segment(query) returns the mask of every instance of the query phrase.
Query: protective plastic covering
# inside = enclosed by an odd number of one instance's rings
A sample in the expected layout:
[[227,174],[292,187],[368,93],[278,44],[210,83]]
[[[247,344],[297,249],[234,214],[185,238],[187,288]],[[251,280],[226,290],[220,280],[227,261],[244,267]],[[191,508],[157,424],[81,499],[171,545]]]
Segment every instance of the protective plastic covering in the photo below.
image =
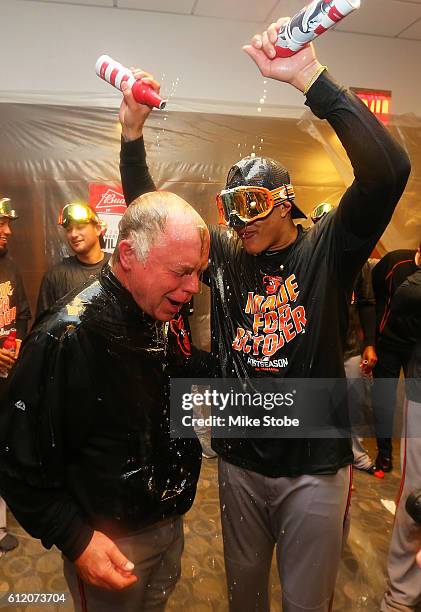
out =
[[[116,109],[4,103],[0,106],[0,196],[10,196],[20,218],[14,222],[10,251],[22,272],[30,301],[34,307],[41,277],[47,266],[56,261],[67,251],[62,231],[56,224],[58,211],[65,204],[77,198],[87,199],[89,184],[95,182],[114,184],[119,182],[118,162],[120,133]],[[297,125],[297,120],[195,113],[154,111],[148,120],[145,136],[151,173],[158,187],[178,193],[197,208],[207,222],[217,223],[216,193],[224,187],[228,170],[237,160],[250,154],[263,155],[279,160],[288,168],[300,207],[308,214],[322,200],[337,204],[346,186],[352,181],[352,169],[338,140],[326,122],[320,122],[309,111]],[[412,177],[379,249],[380,254],[391,249],[416,247],[421,237],[421,209],[418,202],[421,191],[421,121],[412,115],[393,119],[389,128],[407,150],[413,165]],[[195,316],[192,323],[194,339],[201,346],[207,346],[209,299],[207,288],[195,301]]]

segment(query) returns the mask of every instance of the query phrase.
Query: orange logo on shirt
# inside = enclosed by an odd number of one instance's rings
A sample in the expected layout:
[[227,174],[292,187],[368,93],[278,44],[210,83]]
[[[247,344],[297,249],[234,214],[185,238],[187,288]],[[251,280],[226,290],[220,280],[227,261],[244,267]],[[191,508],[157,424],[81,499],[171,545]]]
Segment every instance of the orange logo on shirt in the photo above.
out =
[[13,294],[13,288],[10,281],[5,282],[0,284],[0,329],[4,328],[4,327],[13,323],[16,319],[16,306],[10,307],[10,298]]
[[[292,304],[296,301],[299,295],[298,284],[294,273],[285,280],[281,277],[264,276],[263,281],[266,291],[266,295],[259,295],[249,291],[245,310],[246,314],[252,315],[252,329],[237,328],[237,334],[232,345],[234,349],[254,357],[248,361],[258,369],[269,369],[271,363],[270,359],[277,351],[290,342],[299,334],[304,333],[307,321],[304,307],[300,304],[293,309]],[[272,364],[275,371],[278,367],[279,363]]]

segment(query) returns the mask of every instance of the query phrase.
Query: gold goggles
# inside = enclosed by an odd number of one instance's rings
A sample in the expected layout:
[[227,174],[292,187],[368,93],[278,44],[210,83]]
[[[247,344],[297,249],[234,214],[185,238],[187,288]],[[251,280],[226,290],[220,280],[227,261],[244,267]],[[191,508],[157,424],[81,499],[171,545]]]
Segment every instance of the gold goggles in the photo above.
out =
[[0,199],[0,218],[5,217],[12,220],[17,219],[18,217],[15,210],[13,210],[11,204],[11,200],[8,198],[4,198]]
[[67,228],[71,222],[78,223],[87,223],[91,222],[99,224],[99,219],[95,212],[91,209],[89,205],[84,203],[72,203],[67,205],[60,211],[57,223],[65,228]]
[[314,208],[311,214],[311,218],[314,224],[315,223],[317,222],[321,219],[327,214],[332,211],[334,207],[332,204],[328,203],[324,202],[326,203],[321,203],[321,204]]
[[217,203],[219,214],[219,223],[233,227],[243,226],[250,222],[264,218],[269,215],[273,208],[288,200],[292,205],[295,196],[293,187],[290,183],[271,191],[263,187],[245,186],[238,187],[221,191],[217,196]]

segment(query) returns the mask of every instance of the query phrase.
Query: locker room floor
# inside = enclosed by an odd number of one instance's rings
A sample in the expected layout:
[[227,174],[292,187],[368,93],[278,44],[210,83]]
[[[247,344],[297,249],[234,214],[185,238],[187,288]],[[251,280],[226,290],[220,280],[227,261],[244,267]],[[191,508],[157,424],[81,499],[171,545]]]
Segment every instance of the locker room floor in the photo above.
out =
[[[382,480],[360,472],[354,472],[354,487],[351,510],[352,516],[350,533],[341,564],[337,584],[334,606],[334,612],[377,612],[386,582],[385,564],[394,516],[381,501],[393,502],[397,493],[400,479],[398,461],[395,461],[395,469]],[[167,607],[168,611],[175,612],[187,610],[195,612],[224,611],[228,610],[225,582],[220,524],[217,479],[217,459],[204,460],[196,500],[185,521],[185,549],[182,562],[182,577]],[[45,551],[39,543],[26,534],[10,515],[9,528],[19,539],[20,544],[18,548],[0,558],[0,606],[17,612],[72,611],[73,607],[61,570],[61,557],[57,550]],[[17,604],[7,604],[7,594],[12,593],[36,592],[42,593],[66,592],[66,603],[57,605]],[[280,587],[274,562],[271,575],[272,612],[281,611]],[[365,441],[372,456],[376,456],[373,441]],[[398,457],[398,442],[393,453]]]

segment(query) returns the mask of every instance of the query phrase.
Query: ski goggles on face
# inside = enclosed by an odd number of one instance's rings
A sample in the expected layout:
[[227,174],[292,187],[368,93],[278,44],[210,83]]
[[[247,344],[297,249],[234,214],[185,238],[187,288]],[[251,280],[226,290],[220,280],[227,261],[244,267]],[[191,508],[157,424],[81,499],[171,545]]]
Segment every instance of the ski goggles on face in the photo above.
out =
[[58,220],[58,224],[66,228],[68,227],[71,222],[78,223],[87,223],[91,222],[99,224],[99,219],[95,212],[91,209],[89,205],[81,203],[71,203],[63,208],[59,214]]
[[219,223],[230,227],[243,226],[250,222],[264,218],[277,206],[288,200],[292,205],[295,196],[293,187],[290,183],[271,191],[263,187],[245,186],[238,187],[221,191],[217,196],[217,203],[219,214]]
[[15,210],[13,210],[11,204],[11,200],[8,198],[2,198],[4,199],[0,199],[0,218],[5,217],[12,220],[17,219],[18,217]]

